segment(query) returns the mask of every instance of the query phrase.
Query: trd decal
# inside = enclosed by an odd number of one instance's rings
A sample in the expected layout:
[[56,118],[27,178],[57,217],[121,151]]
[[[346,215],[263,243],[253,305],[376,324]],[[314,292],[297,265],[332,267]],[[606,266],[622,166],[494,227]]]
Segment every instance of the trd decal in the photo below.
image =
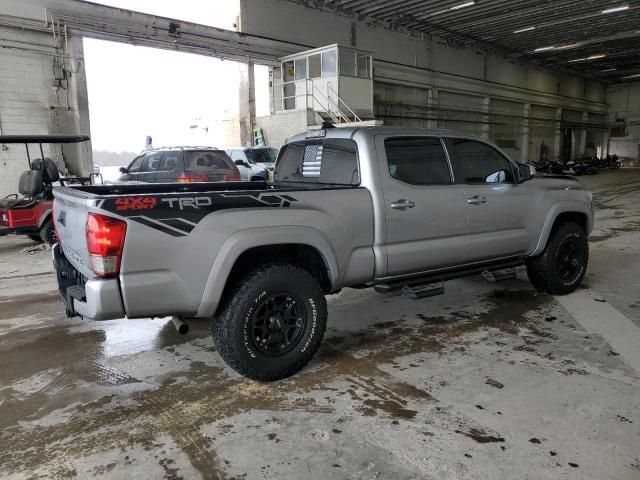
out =
[[124,197],[115,200],[115,207],[116,211],[137,210],[145,210],[155,208],[157,204],[157,199],[154,197]]
[[207,207],[212,205],[212,198],[205,196],[201,196],[199,197],[191,197],[169,198],[165,198],[161,199],[161,202],[165,202],[168,204],[168,208],[174,208],[176,205],[180,210],[184,210],[186,208],[193,208],[198,209],[202,207]]
[[189,196],[181,195],[172,196],[140,197],[123,197],[115,199],[105,199],[98,203],[97,207],[116,213],[136,222],[170,235],[180,237],[188,235],[204,217],[216,211],[227,209],[258,208],[286,208],[298,200],[289,195],[266,192],[255,193],[239,192],[229,192]]

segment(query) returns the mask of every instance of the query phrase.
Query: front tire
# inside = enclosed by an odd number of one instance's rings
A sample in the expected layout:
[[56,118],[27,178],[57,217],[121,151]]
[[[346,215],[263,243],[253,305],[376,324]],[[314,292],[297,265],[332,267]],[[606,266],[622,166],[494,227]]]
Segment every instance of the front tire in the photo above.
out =
[[48,218],[43,224],[40,229],[40,237],[42,242],[47,244],[51,246],[56,243],[55,232],[52,219]]
[[588,243],[586,234],[582,226],[573,222],[568,222],[561,225],[553,231],[542,254],[527,261],[527,273],[532,284],[538,291],[554,294],[562,295],[570,293],[577,289],[584,277],[588,262]]
[[214,342],[221,356],[229,366],[242,375],[251,379],[261,381],[273,381],[291,376],[309,362],[319,347],[325,332],[327,313],[326,303],[323,292],[317,280],[305,270],[295,265],[279,263],[260,267],[249,274],[234,287],[235,291],[212,322],[212,333]]

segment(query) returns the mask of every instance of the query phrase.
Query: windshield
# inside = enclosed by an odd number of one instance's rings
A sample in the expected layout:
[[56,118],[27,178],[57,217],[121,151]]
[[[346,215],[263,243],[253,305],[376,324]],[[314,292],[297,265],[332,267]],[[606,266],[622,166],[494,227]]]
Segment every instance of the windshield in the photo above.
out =
[[260,149],[253,149],[245,150],[246,155],[249,160],[254,163],[271,163],[275,162],[277,155],[277,150],[273,148],[262,148]]

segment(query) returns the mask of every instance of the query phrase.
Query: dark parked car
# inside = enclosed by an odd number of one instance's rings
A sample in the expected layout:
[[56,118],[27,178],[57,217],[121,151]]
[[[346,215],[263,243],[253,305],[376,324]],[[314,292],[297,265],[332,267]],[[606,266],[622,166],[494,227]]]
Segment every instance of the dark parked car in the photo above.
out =
[[207,147],[174,147],[150,150],[135,158],[128,167],[121,168],[121,173],[117,183],[133,182],[164,183],[177,182],[181,183],[198,182],[232,181],[240,181],[241,177],[238,169],[224,150]]

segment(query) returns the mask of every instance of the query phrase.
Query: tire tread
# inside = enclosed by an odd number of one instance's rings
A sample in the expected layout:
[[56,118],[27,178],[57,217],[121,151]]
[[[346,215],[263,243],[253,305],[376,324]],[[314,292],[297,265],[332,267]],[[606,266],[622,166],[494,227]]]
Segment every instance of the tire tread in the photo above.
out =
[[[249,378],[260,381],[272,381],[291,376],[305,366],[311,359],[319,347],[325,332],[327,311],[325,298],[319,283],[310,273],[298,266],[286,263],[270,263],[262,266],[254,270],[238,282],[234,287],[235,293],[227,298],[222,308],[212,321],[211,330],[214,342],[219,353],[225,362],[238,373]],[[233,314],[241,309],[242,305],[251,300],[250,291],[256,283],[276,275],[290,276],[295,275],[301,275],[303,279],[315,292],[314,297],[319,300],[318,309],[318,332],[310,346],[298,360],[287,368],[276,372],[266,372],[255,368],[244,353],[235,348],[233,340],[242,334],[242,325]]]

